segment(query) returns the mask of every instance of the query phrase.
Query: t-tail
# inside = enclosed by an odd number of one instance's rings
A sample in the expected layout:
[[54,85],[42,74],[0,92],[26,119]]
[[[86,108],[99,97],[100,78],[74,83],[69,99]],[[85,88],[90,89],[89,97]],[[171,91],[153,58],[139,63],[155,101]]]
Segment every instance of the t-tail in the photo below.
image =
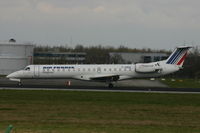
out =
[[182,67],[183,64],[186,57],[188,53],[188,50],[192,47],[186,46],[180,46],[176,48],[166,61],[166,64],[171,64],[176,65],[180,67]]

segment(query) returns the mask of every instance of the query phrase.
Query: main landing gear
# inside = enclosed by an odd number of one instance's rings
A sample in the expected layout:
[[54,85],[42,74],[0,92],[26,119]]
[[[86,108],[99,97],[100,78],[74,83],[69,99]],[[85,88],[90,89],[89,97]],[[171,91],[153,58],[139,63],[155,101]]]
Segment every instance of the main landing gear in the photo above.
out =
[[111,83],[109,83],[108,86],[109,88],[113,88],[115,86]]
[[22,86],[22,83],[20,82],[18,82],[18,86]]

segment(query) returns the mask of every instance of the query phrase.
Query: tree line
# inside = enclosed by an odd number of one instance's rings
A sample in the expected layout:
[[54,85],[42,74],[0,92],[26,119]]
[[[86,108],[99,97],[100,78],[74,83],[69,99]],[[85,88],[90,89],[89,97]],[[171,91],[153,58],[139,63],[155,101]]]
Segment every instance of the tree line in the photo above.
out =
[[[116,48],[115,47],[98,45],[99,46],[89,46],[77,45],[73,48],[72,47],[56,46],[36,46],[34,50],[35,53],[42,52],[82,52],[86,53],[84,64],[115,64],[122,63],[124,62],[122,58],[118,55],[111,57],[109,55],[110,52],[117,52],[142,53],[158,52],[163,53],[170,53],[170,51],[162,50],[153,50],[149,48],[138,49],[136,48],[129,48],[124,46],[120,46]],[[53,62],[60,63],[71,63],[69,62],[64,61],[64,57],[62,61],[60,58],[60,61],[55,61]],[[34,63],[39,64],[37,58],[35,58]],[[39,62],[40,63],[49,63],[47,62]]]

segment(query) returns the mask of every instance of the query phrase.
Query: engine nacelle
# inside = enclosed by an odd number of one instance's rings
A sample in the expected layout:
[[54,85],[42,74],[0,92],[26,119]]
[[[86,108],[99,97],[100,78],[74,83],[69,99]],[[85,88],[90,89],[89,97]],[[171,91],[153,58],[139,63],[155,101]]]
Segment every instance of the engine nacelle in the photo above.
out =
[[135,65],[135,71],[138,73],[151,73],[160,72],[161,68],[162,69],[159,64],[155,63],[157,64],[153,63],[155,64],[152,63],[146,64],[139,63]]

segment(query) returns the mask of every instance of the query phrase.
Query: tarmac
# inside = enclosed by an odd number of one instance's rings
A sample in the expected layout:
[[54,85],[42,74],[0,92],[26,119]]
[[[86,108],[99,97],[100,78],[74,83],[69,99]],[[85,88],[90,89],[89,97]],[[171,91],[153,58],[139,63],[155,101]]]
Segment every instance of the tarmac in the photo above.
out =
[[[45,87],[51,87],[66,88],[83,87],[106,87],[107,89],[108,84],[99,82],[84,81],[80,80],[68,79],[28,79],[24,80],[21,80],[23,86],[27,86],[32,87],[30,86],[36,87],[40,87],[38,86]],[[133,80],[126,80],[115,82],[114,83],[114,87],[118,88],[125,87],[130,87],[128,88],[135,87],[166,87],[164,88],[168,87],[157,80],[147,80],[135,79]],[[9,79],[4,78],[0,78],[0,86],[11,86],[9,87],[14,86],[12,87],[18,86],[18,82],[7,80]],[[70,81],[70,86],[69,84]]]
[[[145,79],[147,80],[135,79],[129,80],[119,81],[114,84],[114,88],[108,88],[107,84],[103,83],[95,82],[82,81],[78,80],[60,79],[36,79],[22,80],[22,86],[19,86],[17,82],[8,80],[9,79],[4,78],[0,78],[0,89],[5,89],[26,90],[56,90],[77,91],[94,91],[115,92],[142,92],[171,93],[200,93],[200,88],[171,88],[163,84],[158,80],[151,80]],[[70,84],[69,86],[69,82],[70,80]]]

